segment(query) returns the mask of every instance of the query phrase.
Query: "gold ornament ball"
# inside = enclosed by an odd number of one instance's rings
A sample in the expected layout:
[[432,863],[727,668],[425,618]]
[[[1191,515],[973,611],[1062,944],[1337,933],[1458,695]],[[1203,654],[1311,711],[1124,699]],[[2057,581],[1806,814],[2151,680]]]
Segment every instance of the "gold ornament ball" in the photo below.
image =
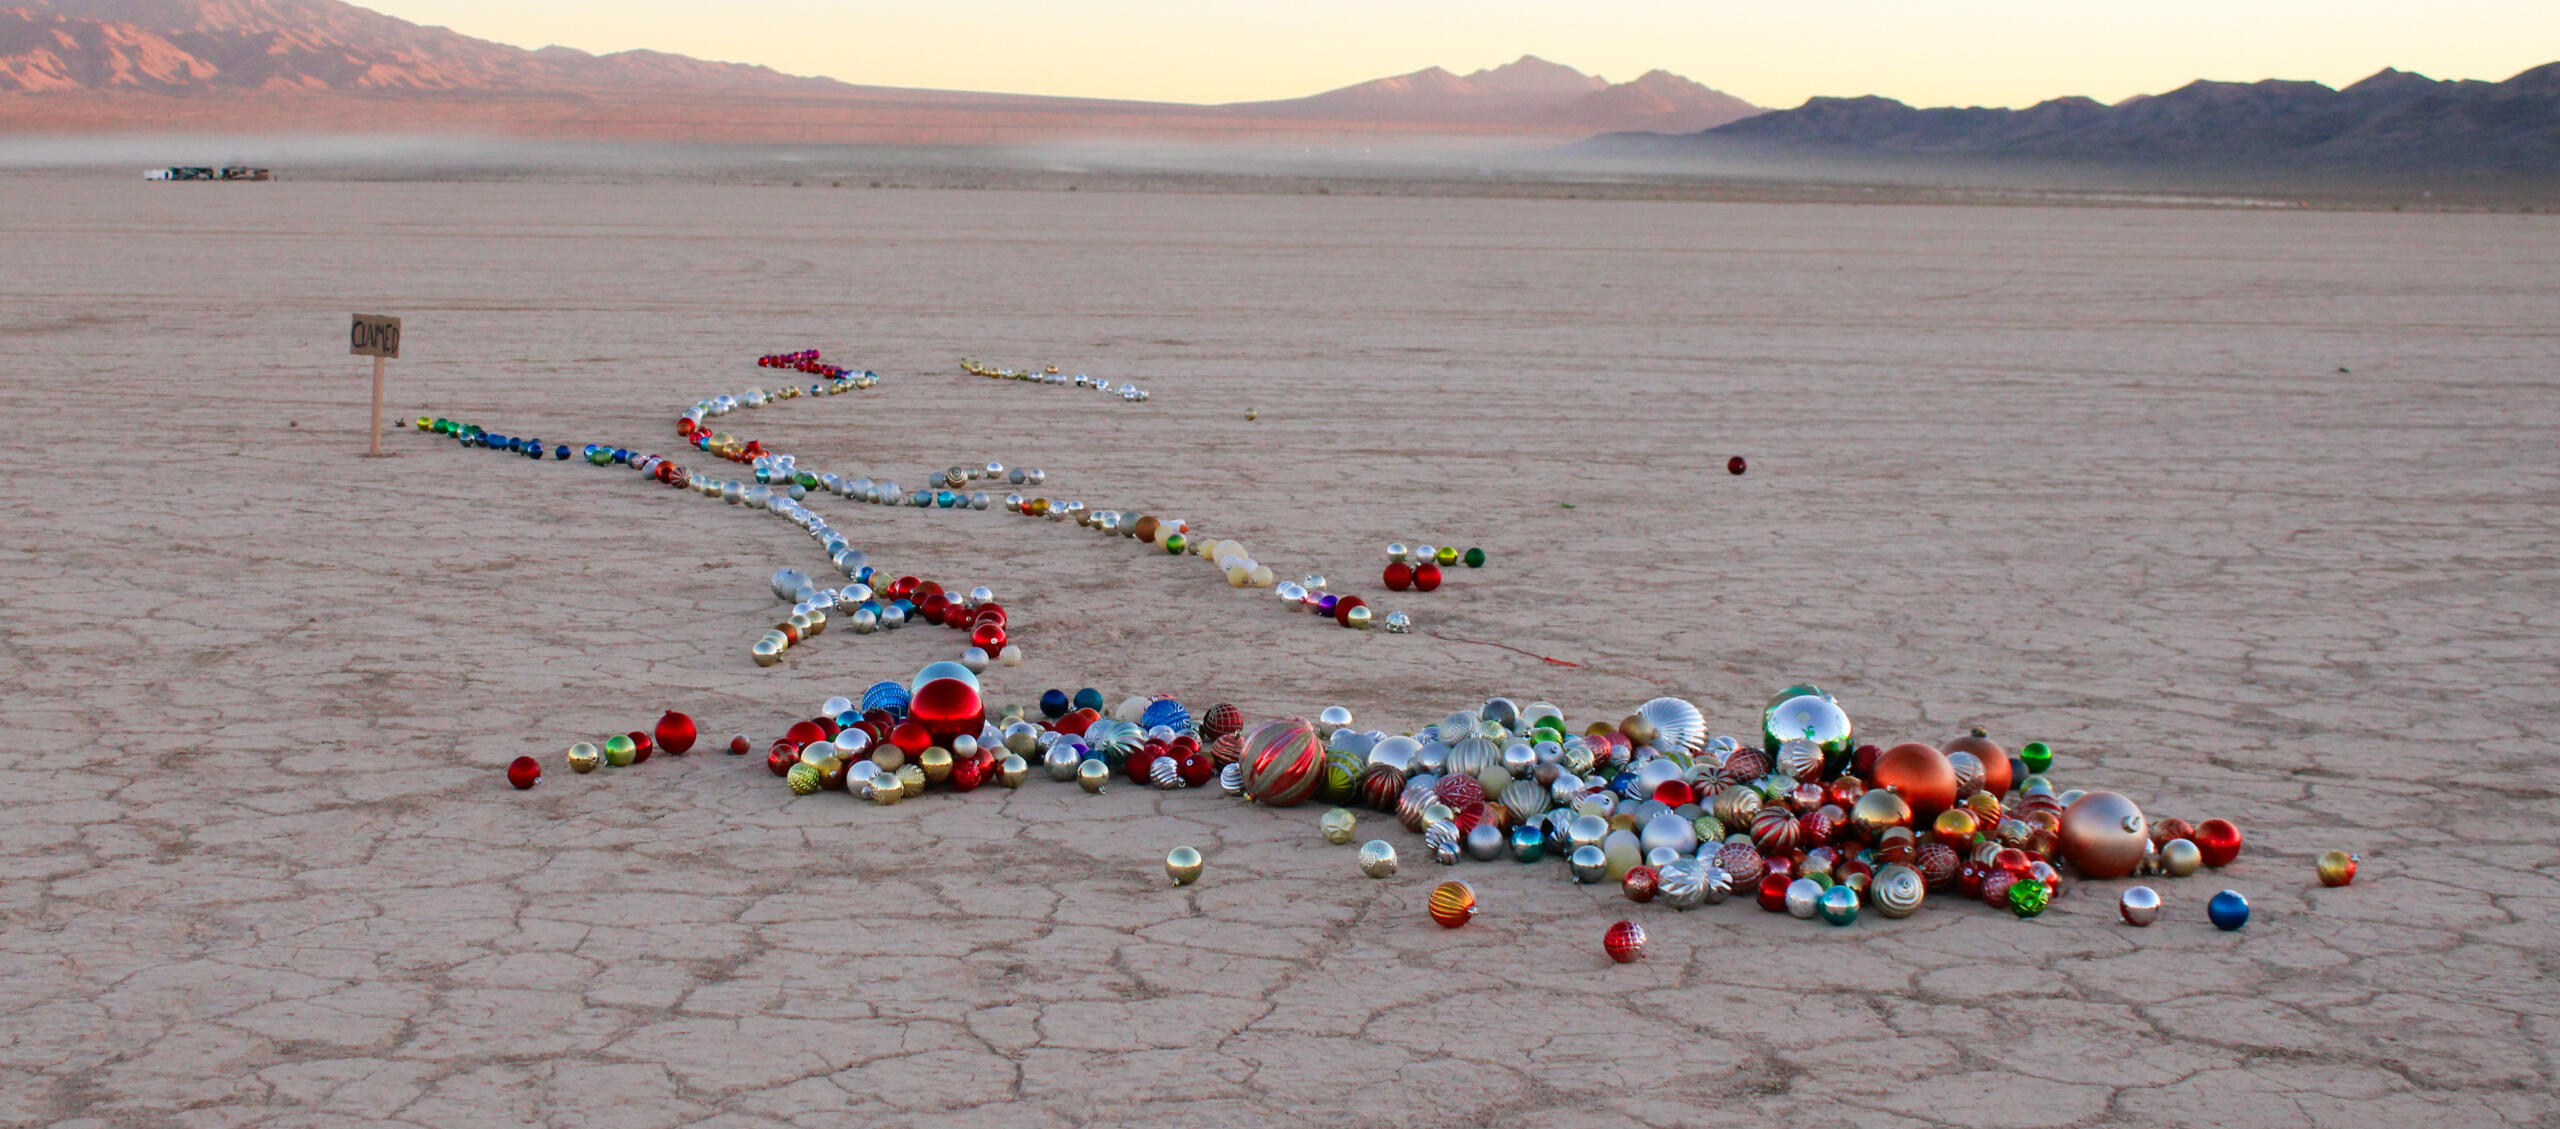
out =
[[1076,777],[1078,784],[1085,792],[1095,794],[1101,793],[1106,787],[1110,773],[1108,768],[1102,760],[1097,758],[1082,761],[1078,767]]
[[1337,807],[1326,812],[1320,819],[1320,832],[1325,842],[1334,845],[1348,845],[1356,835],[1358,820],[1356,814],[1347,809]]
[[918,765],[909,764],[901,767],[896,774],[898,782],[906,797],[912,797],[921,794],[927,785],[927,779],[922,769]]
[[2349,884],[2354,878],[2359,861],[2359,857],[2343,850],[2332,850],[2324,853],[2317,859],[2316,866],[2319,879],[2324,886],[2337,887]]
[[1028,779],[1029,767],[1025,758],[1017,754],[1009,753],[999,761],[997,773],[998,783],[1007,788],[1018,788]]
[[1189,846],[1181,846],[1173,849],[1167,856],[1164,863],[1166,872],[1176,886],[1186,886],[1196,882],[1202,872],[1204,864],[1203,857],[1197,849]]
[[905,797],[904,788],[894,773],[885,773],[872,778],[869,783],[870,797],[877,805],[886,807],[897,803]]
[[2159,852],[2165,872],[2172,877],[2184,878],[2193,876],[2202,865],[2201,850],[2191,840],[2180,838],[2171,840],[2161,845]]
[[918,756],[918,765],[926,780],[936,783],[946,780],[952,772],[953,755],[950,750],[935,745],[924,750]]
[[568,766],[577,774],[587,774],[595,770],[602,761],[602,754],[594,744],[586,742],[578,742],[569,747],[566,754]]

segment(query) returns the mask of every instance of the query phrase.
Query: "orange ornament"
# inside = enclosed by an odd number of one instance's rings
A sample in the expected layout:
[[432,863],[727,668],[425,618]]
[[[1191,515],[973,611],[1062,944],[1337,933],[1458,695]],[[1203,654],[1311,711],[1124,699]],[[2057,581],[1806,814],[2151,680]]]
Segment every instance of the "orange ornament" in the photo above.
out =
[[1872,785],[1898,793],[1910,805],[1916,819],[1929,820],[1956,804],[1957,779],[1953,767],[1938,749],[1921,742],[1908,742],[1891,747],[1879,756],[1871,775]]
[[1983,790],[1994,796],[2005,795],[2013,785],[2009,754],[2002,746],[1988,738],[1984,730],[1976,729],[1970,733],[1949,742],[1943,748],[1943,753],[1970,752],[1981,761],[1984,771]]
[[2079,797],[2060,815],[2057,839],[2061,853],[2082,876],[2093,879],[2111,879],[2131,874],[2140,864],[2149,848],[2147,824],[2139,808],[2128,799],[2116,793],[2095,790]]

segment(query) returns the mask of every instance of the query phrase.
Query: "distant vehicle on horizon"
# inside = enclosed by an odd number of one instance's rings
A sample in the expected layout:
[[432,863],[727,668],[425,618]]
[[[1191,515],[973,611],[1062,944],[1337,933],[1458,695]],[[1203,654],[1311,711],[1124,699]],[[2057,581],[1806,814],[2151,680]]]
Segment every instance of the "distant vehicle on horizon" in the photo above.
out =
[[228,166],[219,168],[192,166],[173,166],[165,168],[145,170],[144,179],[155,181],[267,181],[273,179],[272,170],[246,166]]

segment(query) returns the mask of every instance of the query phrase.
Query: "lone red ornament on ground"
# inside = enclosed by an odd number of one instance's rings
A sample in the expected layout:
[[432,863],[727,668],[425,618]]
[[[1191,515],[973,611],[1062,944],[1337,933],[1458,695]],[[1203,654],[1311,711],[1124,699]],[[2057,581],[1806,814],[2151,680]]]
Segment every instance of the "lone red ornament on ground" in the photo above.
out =
[[689,751],[697,740],[697,728],[693,720],[685,714],[670,710],[665,713],[656,725],[654,735],[656,745],[672,755],[681,755]]
[[733,735],[728,744],[728,751],[730,755],[744,755],[751,750],[751,742],[747,735],[741,733]]
[[1747,470],[1748,466],[1746,459],[1742,456],[1737,455],[1731,457],[1727,463],[1727,468],[1730,474],[1737,476],[1744,474]]
[[1609,927],[1604,936],[1604,949],[1612,961],[1623,964],[1643,958],[1646,941],[1645,930],[1634,922],[1622,920]]
[[512,761],[507,770],[507,779],[517,790],[529,790],[540,780],[542,773],[539,761],[531,756],[520,756]]

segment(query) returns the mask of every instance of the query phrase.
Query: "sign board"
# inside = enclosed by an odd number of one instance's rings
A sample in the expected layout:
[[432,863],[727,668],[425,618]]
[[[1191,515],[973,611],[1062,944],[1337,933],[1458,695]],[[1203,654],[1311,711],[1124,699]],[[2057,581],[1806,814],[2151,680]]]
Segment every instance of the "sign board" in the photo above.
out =
[[396,358],[400,355],[401,318],[394,316],[354,314],[351,332],[351,355]]

